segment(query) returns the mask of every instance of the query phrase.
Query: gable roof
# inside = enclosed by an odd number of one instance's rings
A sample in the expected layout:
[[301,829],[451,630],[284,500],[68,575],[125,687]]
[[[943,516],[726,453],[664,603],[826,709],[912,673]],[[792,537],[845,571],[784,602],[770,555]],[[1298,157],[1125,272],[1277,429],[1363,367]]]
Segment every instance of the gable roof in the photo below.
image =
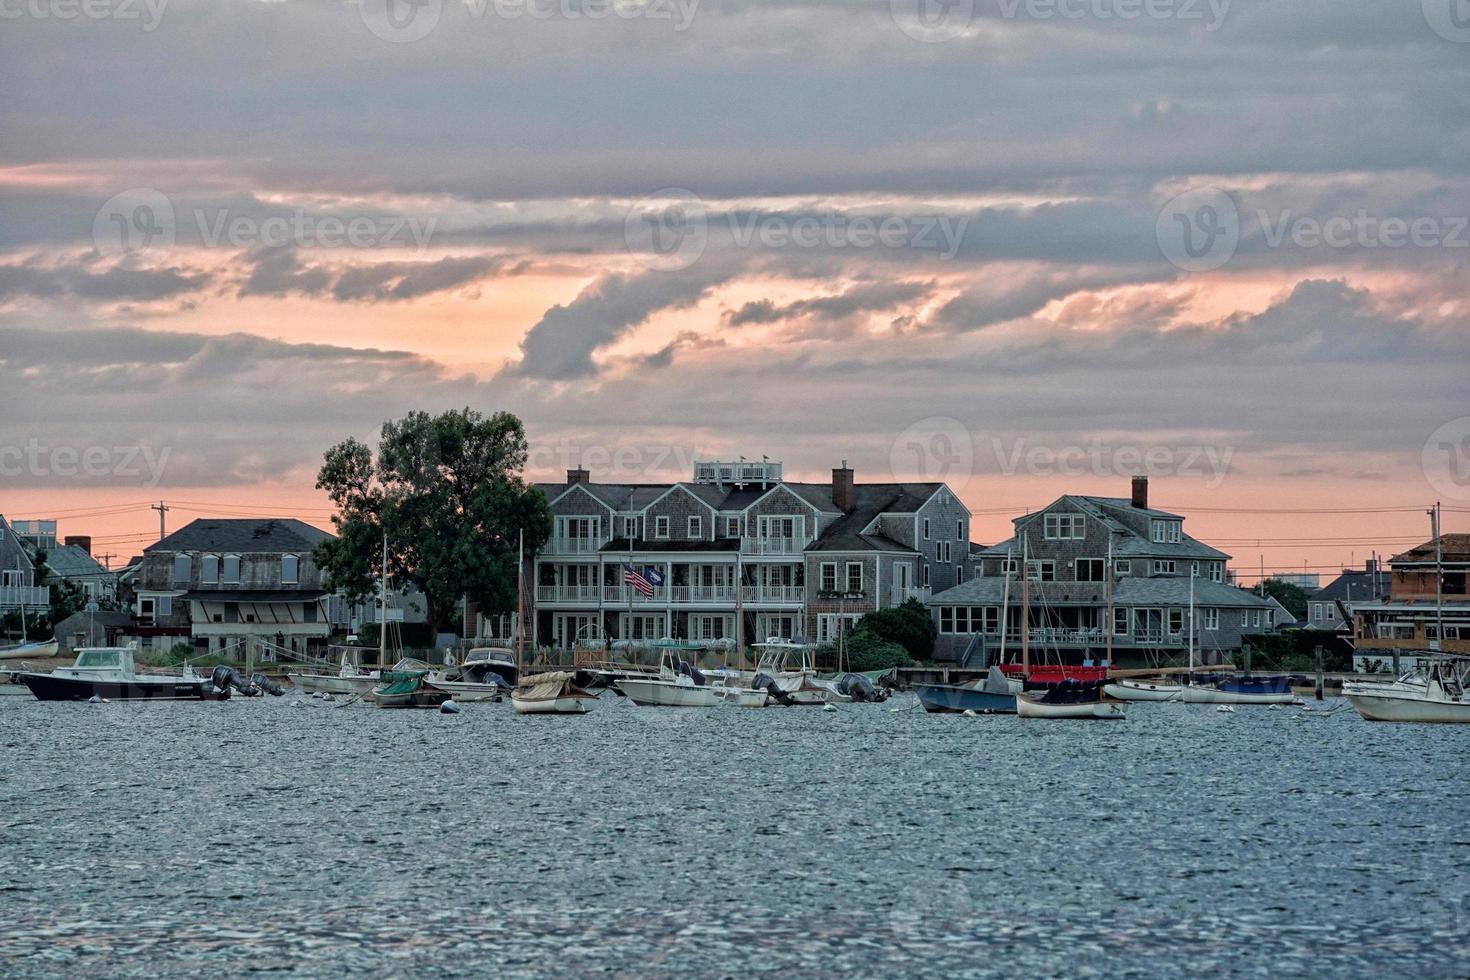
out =
[[46,565],[54,575],[60,578],[85,577],[101,577],[108,574],[101,564],[85,549],[76,545],[62,545],[55,548],[46,550]]
[[299,520],[286,518],[214,519],[201,517],[144,550],[145,555],[157,552],[308,552],[319,542],[333,538],[331,534]]
[[[1112,549],[1115,557],[1149,557],[1191,559],[1228,560],[1231,556],[1202,542],[1181,530],[1180,542],[1154,542],[1151,537],[1141,534],[1121,518],[1125,516],[1137,516],[1150,520],[1154,518],[1181,522],[1185,519],[1180,515],[1153,508],[1135,508],[1130,499],[1067,494],[1041,509],[1013,519],[1013,524],[1019,527],[1022,523],[1034,521],[1060,506],[1074,509],[1103,524],[1109,530],[1125,537]],[[1019,555],[1019,540],[1014,536],[980,552],[984,557],[1005,557],[1008,549]]]
[[1390,586],[1392,575],[1385,571],[1371,573],[1365,570],[1344,570],[1340,575],[1327,585],[1312,593],[1310,597],[1313,601],[1369,601],[1388,597],[1391,592]]

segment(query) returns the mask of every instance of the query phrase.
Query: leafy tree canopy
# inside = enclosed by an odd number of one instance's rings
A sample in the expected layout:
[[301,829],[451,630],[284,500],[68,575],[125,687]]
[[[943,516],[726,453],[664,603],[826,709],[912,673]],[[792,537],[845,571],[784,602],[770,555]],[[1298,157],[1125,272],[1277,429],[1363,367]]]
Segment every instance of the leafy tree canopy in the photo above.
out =
[[1307,616],[1309,592],[1300,586],[1277,578],[1268,578],[1261,584],[1265,595],[1273,597],[1298,620],[1305,620]]
[[430,621],[440,628],[452,624],[457,600],[466,596],[488,614],[510,613],[515,610],[518,533],[523,531],[527,558],[536,553],[551,535],[552,521],[546,497],[521,478],[528,451],[523,425],[516,416],[501,411],[488,416],[468,408],[434,415],[419,411],[383,425],[376,457],[368,446],[352,437],[326,451],[316,486],[326,491],[337,507],[337,539],[318,544],[313,557],[334,585],[355,601],[374,596],[384,531],[388,540],[388,574],[396,583],[410,582],[426,596]]
[[927,607],[917,599],[909,599],[899,606],[878,610],[864,615],[857,624],[858,630],[868,630],[881,640],[900,645],[913,661],[926,661],[932,659],[937,635],[937,629]]

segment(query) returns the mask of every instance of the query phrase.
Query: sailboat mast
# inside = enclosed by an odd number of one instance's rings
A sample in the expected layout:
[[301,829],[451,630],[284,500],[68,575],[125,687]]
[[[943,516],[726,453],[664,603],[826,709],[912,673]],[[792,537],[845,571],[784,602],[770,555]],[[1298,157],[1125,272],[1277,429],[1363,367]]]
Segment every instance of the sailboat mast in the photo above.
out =
[[996,663],[1005,664],[1008,622],[1009,618],[1008,611],[1010,580],[1011,573],[1006,570],[1010,567],[1012,559],[1012,552],[1008,548],[1003,569],[1003,589],[1000,625],[1000,644],[999,657]]
[[736,561],[736,623],[735,636],[737,656],[741,669],[745,669],[744,646],[743,587],[743,569],[741,553],[737,550]]
[[1196,620],[1195,607],[1195,572],[1191,569],[1189,597],[1189,640],[1188,661],[1189,677],[1192,677],[1195,661]]
[[1443,622],[1443,551],[1440,530],[1440,503],[1436,502],[1430,513],[1432,521],[1432,531],[1435,544],[1436,578],[1436,639],[1431,649],[1440,652],[1443,648],[1444,627]]
[[1020,619],[1023,677],[1029,677],[1029,535],[1023,536],[1021,573],[1022,589],[1022,615]]
[[382,535],[381,563],[379,588],[380,594],[379,635],[379,667],[380,671],[386,668],[387,599],[387,579],[388,549],[386,529],[384,527]]
[[517,576],[516,648],[516,656],[517,676],[519,680],[523,670],[523,655],[525,627],[524,606],[523,596],[524,592],[524,561],[523,557],[524,545],[524,533],[523,529],[519,532],[518,549]]
[[1104,626],[1106,647],[1105,678],[1110,678],[1112,674],[1113,648],[1113,577],[1114,573],[1112,536],[1110,531],[1105,569],[1106,595],[1106,613]]

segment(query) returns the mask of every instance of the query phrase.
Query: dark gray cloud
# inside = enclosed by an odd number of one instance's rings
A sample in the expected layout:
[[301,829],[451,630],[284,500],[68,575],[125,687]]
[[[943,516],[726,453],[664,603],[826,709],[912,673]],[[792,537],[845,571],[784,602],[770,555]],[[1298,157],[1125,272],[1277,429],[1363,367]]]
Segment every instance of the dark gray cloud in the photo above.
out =
[[295,248],[260,248],[245,257],[251,270],[239,290],[240,296],[329,296],[341,302],[401,302],[466,286],[494,276],[507,268],[507,263],[497,258],[476,256],[417,261],[383,261],[331,266],[305,262]]
[[830,319],[842,319],[862,313],[890,311],[901,306],[910,305],[931,295],[935,287],[933,283],[895,281],[858,284],[840,293],[803,299],[780,305],[768,299],[752,301],[726,313],[724,318],[727,325],[736,327],[754,324],[767,324],[809,316]]
[[206,273],[181,267],[147,268],[130,268],[119,265],[98,265],[72,261],[56,265],[21,264],[0,266],[0,301],[25,296],[43,299],[63,299],[70,298],[107,303],[123,301],[147,302],[167,299],[198,291],[209,284],[210,276]]

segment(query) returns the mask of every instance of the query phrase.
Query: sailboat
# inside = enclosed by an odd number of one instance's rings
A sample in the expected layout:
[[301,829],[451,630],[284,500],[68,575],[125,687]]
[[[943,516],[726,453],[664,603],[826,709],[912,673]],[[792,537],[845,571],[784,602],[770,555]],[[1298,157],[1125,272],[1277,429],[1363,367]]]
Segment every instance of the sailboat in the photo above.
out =
[[[985,676],[963,685],[933,684],[915,684],[913,688],[925,710],[932,713],[971,712],[988,714],[1016,712],[1016,695],[1023,686],[1021,681],[1008,679],[996,665],[991,665]],[[1008,621],[1010,573],[1006,571],[1002,589],[999,662],[1005,662]],[[1005,567],[1010,568],[1010,555],[1008,551]]]
[[[1065,679],[1038,695],[1021,692],[1016,695],[1016,713],[1023,718],[1123,720],[1126,716],[1123,703],[1106,699],[1105,681],[1112,668],[1112,633],[1111,624],[1113,613],[1112,587],[1113,571],[1112,546],[1110,536],[1106,566],[1106,658],[1104,666],[1104,679],[1100,681],[1083,681]],[[1029,610],[1023,617],[1023,621],[1029,622]]]
[[511,692],[512,705],[516,714],[586,714],[598,696],[578,685],[576,673],[563,671],[547,672],[527,677],[524,672],[524,639],[526,619],[524,593],[524,534],[522,531],[518,548],[516,637],[516,664],[519,685]]
[[382,564],[379,589],[380,594],[379,615],[379,685],[372,688],[369,697],[379,708],[438,708],[451,698],[449,694],[428,684],[429,670],[400,669],[401,664],[390,670],[386,669],[388,621],[387,612],[388,582],[387,576],[388,556],[388,543],[385,529],[382,542]]
[[1455,724],[1470,724],[1470,658],[1444,654],[1441,649],[1443,634],[1443,550],[1440,532],[1440,504],[1436,503],[1430,513],[1436,550],[1436,636],[1430,643],[1427,660],[1393,681],[1360,680],[1344,682],[1343,694],[1363,719],[1373,721]]
[[19,606],[21,625],[21,643],[0,648],[0,659],[48,658],[57,656],[59,648],[56,638],[45,641],[29,641],[27,637],[27,626],[24,602]]
[[1190,577],[1188,630],[1188,677],[1184,684],[1173,684],[1120,679],[1106,685],[1104,691],[1110,697],[1125,701],[1172,701],[1196,704],[1290,704],[1296,699],[1284,680],[1245,677],[1223,680],[1212,686],[1195,683],[1193,678],[1197,656],[1195,601],[1195,576],[1192,572]]
[[287,675],[293,686],[305,694],[365,695],[381,682],[381,674],[378,670],[367,671],[353,664],[350,651],[344,650],[341,658],[339,670],[335,675],[323,673],[291,673]]

